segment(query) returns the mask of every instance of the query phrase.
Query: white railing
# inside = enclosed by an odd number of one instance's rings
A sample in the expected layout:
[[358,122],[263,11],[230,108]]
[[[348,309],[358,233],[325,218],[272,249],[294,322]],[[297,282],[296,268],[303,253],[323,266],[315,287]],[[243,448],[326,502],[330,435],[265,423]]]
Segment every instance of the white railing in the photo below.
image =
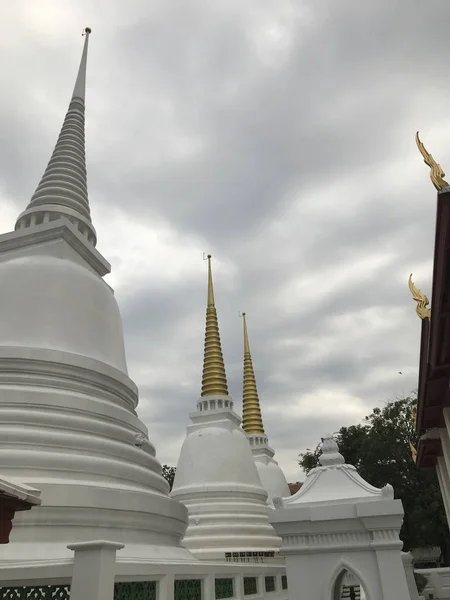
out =
[[415,572],[424,575],[428,579],[427,584],[421,595],[427,600],[430,598],[434,598],[436,600],[450,600],[450,568],[446,567],[444,568],[428,569],[415,569]]
[[197,561],[190,563],[181,562],[169,564],[122,562],[120,558],[120,550],[124,545],[106,541],[93,541],[69,546],[75,553],[74,559],[57,564],[2,567],[0,571],[0,600],[13,597],[10,590],[22,587],[42,589],[47,586],[53,586],[46,597],[59,600],[113,600],[115,587],[128,587],[126,596],[133,600],[133,589],[140,598],[143,588],[149,600],[183,600],[187,597],[205,600],[216,600],[217,596],[224,600],[287,600],[285,569],[283,564]]

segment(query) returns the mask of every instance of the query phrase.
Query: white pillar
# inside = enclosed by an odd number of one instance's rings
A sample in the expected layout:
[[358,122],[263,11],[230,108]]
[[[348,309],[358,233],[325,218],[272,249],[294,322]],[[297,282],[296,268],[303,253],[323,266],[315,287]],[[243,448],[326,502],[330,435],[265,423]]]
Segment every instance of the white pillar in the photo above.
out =
[[76,543],[68,545],[68,549],[75,552],[71,590],[71,600],[112,600],[114,593],[114,583],[116,567],[116,551],[125,547],[123,543],[101,540]]
[[204,578],[202,582],[203,588],[203,593],[202,598],[209,599],[214,599],[215,597],[215,575],[213,574],[209,574]]
[[447,469],[444,457],[440,456],[437,460],[436,469],[442,497],[447,518],[448,523],[450,524],[450,481],[449,472]]
[[174,600],[174,573],[170,572],[162,578],[159,582],[158,587],[159,585],[159,592],[157,597],[161,600]]
[[402,552],[401,556],[405,570],[406,578],[411,600],[419,600],[419,596],[416,585],[414,575],[413,564],[413,555],[409,552]]
[[[410,600],[410,593],[407,582],[406,575],[399,548],[388,549],[384,548],[375,550],[378,566],[380,578],[380,582],[383,594],[383,600],[397,599],[400,600]],[[403,572],[404,576],[399,575]],[[379,532],[374,532],[375,535]]]

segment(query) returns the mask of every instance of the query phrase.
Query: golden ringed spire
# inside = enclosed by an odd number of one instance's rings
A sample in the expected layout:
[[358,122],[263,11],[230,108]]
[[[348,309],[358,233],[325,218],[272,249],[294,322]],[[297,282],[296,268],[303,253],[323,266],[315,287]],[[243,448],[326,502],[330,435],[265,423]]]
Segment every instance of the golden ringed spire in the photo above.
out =
[[264,431],[260,406],[250,349],[249,344],[246,317],[246,313],[242,313],[243,322],[244,344],[244,362],[243,385],[243,417],[242,428],[248,434],[264,435]]
[[215,305],[213,285],[211,265],[211,255],[208,255],[208,287],[206,317],[206,322],[202,384],[201,396],[224,395],[228,395],[228,391],[226,375],[221,346],[217,315]]

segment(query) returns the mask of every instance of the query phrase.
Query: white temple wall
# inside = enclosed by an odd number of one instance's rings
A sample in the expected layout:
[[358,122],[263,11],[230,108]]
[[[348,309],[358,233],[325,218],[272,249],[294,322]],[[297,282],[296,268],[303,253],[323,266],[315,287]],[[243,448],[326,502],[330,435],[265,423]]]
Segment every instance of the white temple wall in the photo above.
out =
[[[201,600],[216,600],[215,587],[216,579],[232,581],[232,593],[220,596],[232,600],[243,600],[250,596],[252,600],[261,600],[266,597],[275,600],[289,600],[285,577],[286,571],[283,565],[240,562],[212,562],[156,563],[140,563],[122,560],[123,544],[105,541],[92,541],[68,546],[76,553],[72,559],[46,566],[34,564],[26,567],[18,563],[0,567],[0,597],[15,597],[17,588],[26,587],[30,597],[40,597],[47,593],[46,586],[58,587],[48,596],[62,600],[113,600],[114,584],[129,586],[127,597],[133,597],[132,588],[148,582],[156,587],[155,600],[177,600],[180,596],[175,593],[176,582],[184,582],[195,581],[201,590]],[[246,579],[251,579],[257,590],[256,594],[244,594],[244,583]],[[266,589],[266,577],[275,588]],[[142,593],[135,589],[135,595],[142,598]],[[198,595],[190,595],[195,600]],[[188,597],[182,593],[181,598]]]
[[[345,571],[349,571],[364,588],[367,600],[376,600],[383,597],[379,580],[367,578],[366,573],[377,573],[376,558],[365,553],[353,552],[344,552],[337,550],[335,552],[325,553],[320,553],[320,558],[314,553],[304,554],[300,561],[296,555],[286,555],[286,569],[289,574],[289,590],[301,590],[301,595],[291,594],[290,599],[301,598],[319,600],[335,600],[335,589],[338,581]],[[322,581],[322,595],[317,599],[317,581]]]
[[450,600],[450,570],[449,566],[444,568],[434,569],[419,569],[415,570],[416,573],[424,575],[428,579],[427,584],[422,593],[423,597],[426,599],[433,597],[437,600]]

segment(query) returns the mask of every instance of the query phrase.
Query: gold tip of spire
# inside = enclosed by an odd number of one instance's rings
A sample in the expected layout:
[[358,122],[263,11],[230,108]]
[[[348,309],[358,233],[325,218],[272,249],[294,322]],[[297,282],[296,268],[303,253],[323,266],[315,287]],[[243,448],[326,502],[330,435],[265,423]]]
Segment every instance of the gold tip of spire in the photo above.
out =
[[207,255],[208,265],[208,293],[207,302],[208,306],[215,306],[214,292],[213,287],[212,275],[211,264],[211,258],[212,258],[210,254]]
[[208,266],[208,291],[206,317],[206,324],[202,386],[201,396],[222,395],[228,395],[228,391],[226,375],[221,346],[217,315],[215,305],[211,264],[211,255],[207,254]]
[[430,319],[431,315],[431,309],[426,307],[429,305],[429,301],[426,295],[423,294],[414,284],[412,280],[412,274],[409,275],[408,285],[412,295],[413,299],[417,303],[416,310],[417,315],[422,319]]
[[416,143],[418,148],[424,159],[425,164],[430,167],[430,178],[435,188],[439,191],[445,188],[449,185],[443,178],[445,177],[445,173],[441,167],[433,158],[428,152],[421,141],[419,137],[419,133],[417,130],[416,135]]
[[93,30],[89,27],[85,27],[84,33],[85,32],[86,34],[90,34],[92,31]]
[[244,363],[243,386],[243,415],[242,428],[248,434],[264,435],[264,431],[261,413],[259,400],[249,344],[246,317],[246,312],[242,313],[243,322],[244,344]]

